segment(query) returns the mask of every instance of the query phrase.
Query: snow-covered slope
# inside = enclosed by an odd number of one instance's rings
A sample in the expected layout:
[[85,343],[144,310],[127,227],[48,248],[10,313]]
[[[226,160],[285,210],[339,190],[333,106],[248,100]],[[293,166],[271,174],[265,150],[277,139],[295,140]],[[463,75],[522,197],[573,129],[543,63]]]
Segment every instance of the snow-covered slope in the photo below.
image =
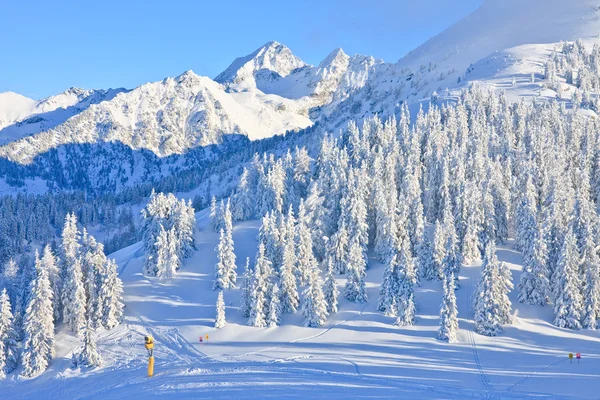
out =
[[[530,399],[597,399],[596,383],[600,377],[600,340],[594,331],[572,331],[552,326],[552,309],[525,305],[517,301],[517,290],[510,294],[515,310],[515,322],[500,336],[490,338],[474,333],[471,297],[479,276],[480,264],[461,267],[461,287],[457,292],[459,322],[458,343],[450,344],[435,339],[442,296],[441,282],[427,282],[416,291],[417,321],[412,327],[393,326],[394,319],[377,311],[378,289],[384,268],[373,259],[367,274],[368,303],[357,304],[341,299],[340,308],[322,328],[305,328],[300,313],[284,316],[281,326],[274,328],[249,328],[238,311],[240,289],[225,291],[227,327],[214,329],[216,291],[212,291],[218,234],[208,228],[208,209],[198,213],[198,249],[170,284],[163,284],[142,274],[143,254],[141,242],[114,253],[125,286],[126,316],[124,323],[113,331],[101,333],[98,342],[105,364],[101,369],[82,371],[70,369],[70,352],[80,344],[73,335],[61,333],[57,339],[59,347],[49,370],[38,378],[24,381],[12,375],[0,387],[2,398],[93,399],[152,398],[241,398],[246,397],[299,398]],[[234,226],[238,272],[247,257],[254,258],[259,221],[248,221]],[[509,245],[498,249],[497,256],[511,267],[514,283],[519,281],[522,259]],[[155,338],[155,377],[146,378],[147,358],[142,339],[148,333]],[[568,352],[583,354],[581,363],[569,363]],[[340,275],[337,283],[341,291],[346,279]]]

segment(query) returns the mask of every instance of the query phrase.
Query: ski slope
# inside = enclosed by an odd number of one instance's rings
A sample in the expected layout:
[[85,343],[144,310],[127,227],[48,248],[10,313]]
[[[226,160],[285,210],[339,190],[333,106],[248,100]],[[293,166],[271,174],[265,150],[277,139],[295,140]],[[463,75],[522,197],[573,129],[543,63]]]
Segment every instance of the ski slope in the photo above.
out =
[[[65,333],[58,334],[59,348],[48,372],[32,380],[17,379],[13,373],[0,387],[0,398],[91,399],[155,398],[239,398],[248,396],[306,398],[420,398],[443,399],[474,398],[503,399],[544,398],[567,399],[598,399],[595,385],[600,377],[600,333],[591,331],[570,331],[551,326],[552,309],[518,304],[515,291],[511,295],[515,312],[515,322],[499,337],[489,338],[474,333],[470,297],[478,280],[479,264],[463,267],[460,276],[461,288],[457,290],[460,329],[457,343],[450,344],[436,340],[441,295],[441,282],[426,282],[416,292],[417,317],[415,326],[399,328],[393,325],[394,320],[377,311],[378,288],[384,268],[373,260],[367,273],[368,303],[356,304],[340,300],[340,311],[332,316],[323,328],[304,328],[302,314],[284,315],[282,326],[274,328],[249,328],[237,310],[239,290],[225,291],[227,326],[218,330],[213,328],[217,293],[211,291],[217,234],[209,231],[207,210],[198,213],[198,251],[184,263],[184,268],[169,285],[142,275],[143,256],[141,242],[114,254],[125,286],[126,318],[116,330],[100,333],[99,348],[105,362],[102,368],[89,371],[71,370],[69,354],[78,344],[76,339]],[[253,257],[257,246],[258,221],[239,223],[233,228],[239,275],[247,256]],[[509,263],[515,282],[519,279],[521,258],[509,245],[498,249],[499,259]],[[146,378],[147,359],[142,339],[147,333],[155,337],[155,377]],[[569,364],[568,352],[583,353],[582,363]],[[199,337],[209,334],[209,342],[199,343]],[[346,280],[340,277],[338,281],[341,290]]]

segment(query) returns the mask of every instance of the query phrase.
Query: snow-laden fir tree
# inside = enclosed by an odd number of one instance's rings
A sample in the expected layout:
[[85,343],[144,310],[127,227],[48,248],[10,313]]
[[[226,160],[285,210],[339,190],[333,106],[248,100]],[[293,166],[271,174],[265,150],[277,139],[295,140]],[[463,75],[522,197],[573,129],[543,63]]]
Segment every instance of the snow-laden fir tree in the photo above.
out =
[[290,233],[289,229],[294,227],[288,227],[288,232],[285,243],[283,254],[283,262],[280,271],[279,287],[280,305],[283,313],[293,313],[297,311],[299,304],[299,300],[297,280],[295,271],[297,263],[296,259],[294,235],[292,230]]
[[398,254],[398,263],[396,267],[397,280],[396,299],[395,303],[397,314],[396,325],[405,326],[413,325],[415,317],[416,309],[415,305],[414,288],[416,284],[416,274],[414,260],[411,253],[409,239],[405,238],[402,243]]
[[417,261],[419,277],[423,280],[427,280],[430,281],[435,279],[439,279],[439,271],[433,258],[433,251],[431,243],[427,232],[423,232],[422,239],[417,246]]
[[144,268],[145,273],[154,276],[158,274],[158,268],[157,264],[158,258],[156,243],[161,232],[161,227],[169,233],[172,231],[174,238],[171,244],[175,250],[175,254],[179,259],[176,263],[176,269],[180,268],[182,259],[190,256],[196,247],[194,237],[196,223],[194,210],[190,202],[187,203],[183,200],[179,200],[172,194],[156,193],[153,191],[148,202],[142,212],[142,228],[145,256],[146,256]]
[[[242,221],[247,220],[254,216],[255,198],[254,187],[255,189],[255,182],[253,182],[252,176],[247,168],[245,166],[234,197],[232,215],[233,219],[237,221]],[[212,211],[212,203],[211,205],[211,213]]]
[[224,228],[220,230],[220,236],[219,243],[216,249],[218,262],[215,266],[215,279],[213,287],[213,290],[229,289],[234,288],[237,280],[236,265],[236,257],[234,251],[234,245],[232,235],[232,223],[231,214],[229,210],[229,203],[228,201],[225,209],[223,222]]
[[54,319],[57,323],[60,319],[61,302],[58,294],[61,292],[61,277],[59,268],[55,257],[49,245],[46,245],[43,250],[41,261],[44,267],[48,272],[52,292],[56,294],[53,299]]
[[209,223],[212,230],[217,232],[221,229],[218,229],[219,225],[219,217],[218,213],[216,197],[213,195],[211,199],[209,215]]
[[251,303],[252,275],[250,269],[250,261],[249,257],[247,257],[245,265],[243,278],[244,278],[241,288],[240,303],[239,309],[242,314],[247,319],[250,315]]
[[122,320],[124,304],[123,301],[123,285],[121,280],[118,275],[116,262],[112,259],[106,259],[104,267],[101,274],[101,284],[99,288],[99,299],[101,306],[101,312],[102,316],[101,322],[103,327],[110,330],[117,326]]
[[583,300],[581,294],[581,283],[578,274],[580,259],[577,249],[576,237],[571,229],[567,233],[558,262],[557,269],[558,278],[553,289],[555,301],[554,302],[554,315],[555,313],[554,325],[562,328],[577,329],[581,328],[581,320],[583,316]]
[[345,286],[344,295],[348,300],[358,303],[365,303],[367,300],[367,296],[366,287],[364,279],[366,275],[366,267],[367,263],[366,256],[358,239],[351,239],[347,261],[347,281]]
[[[74,333],[80,333],[85,328],[86,322],[85,314],[87,306],[85,290],[83,283],[83,277],[81,261],[79,255],[80,245],[78,241],[79,237],[79,233],[77,229],[77,221],[74,214],[67,215],[62,237],[62,244],[63,280],[61,286],[61,290],[62,314],[63,320]],[[48,274],[48,270],[44,273]]]
[[458,321],[457,317],[458,313],[456,304],[455,285],[455,278],[449,270],[445,272],[443,282],[443,300],[440,311],[440,326],[438,330],[438,339],[451,343],[457,340],[456,335],[458,328]]
[[329,254],[333,261],[335,273],[340,274],[346,273],[348,249],[348,231],[344,220],[342,220],[336,233],[334,234],[329,242]]
[[585,281],[586,283],[584,291],[584,314],[583,327],[589,329],[593,330],[600,327],[600,258],[597,251],[593,235],[589,234],[584,241],[584,252],[583,257],[584,261]]
[[43,267],[36,253],[36,276],[30,285],[30,292],[29,301],[25,312],[25,316],[23,326],[25,336],[22,357],[22,375],[26,377],[34,377],[45,371],[54,356],[54,326],[52,301],[53,295],[48,276],[48,272]]
[[306,212],[304,201],[301,200],[298,213],[296,231],[296,261],[299,284],[304,286],[307,282],[312,267],[316,262],[313,250],[312,236],[310,228],[310,219]]
[[325,299],[327,306],[327,310],[329,314],[336,313],[338,310],[338,304],[339,290],[337,286],[334,269],[333,262],[330,257],[327,262],[327,270],[326,277],[323,290]]
[[396,224],[395,211],[389,209],[383,184],[381,180],[377,179],[374,185],[375,199],[375,223],[376,229],[374,250],[378,257],[380,262],[385,264],[393,256],[397,238],[398,237]]
[[223,294],[223,290],[220,290],[219,294],[218,295],[216,306],[216,313],[215,328],[220,328],[224,327],[227,323],[226,321],[225,310],[225,306]]
[[327,309],[327,303],[324,296],[322,286],[322,282],[316,262],[310,268],[308,276],[307,285],[303,293],[302,310],[305,320],[305,326],[310,327],[317,327],[321,326],[326,322],[328,314]]
[[436,272],[435,276],[439,279],[443,279],[444,274],[443,269],[443,261],[446,255],[445,253],[446,249],[446,236],[443,225],[441,220],[436,220],[434,228],[434,234],[432,250],[434,269]]
[[444,252],[444,257],[442,261],[442,268],[445,275],[452,275],[455,280],[455,286],[458,287],[458,275],[460,271],[461,262],[462,263],[454,226],[452,217],[445,223],[444,228],[446,240]]
[[82,269],[87,302],[86,318],[92,329],[96,329],[100,326],[102,317],[102,301],[99,297],[99,287],[101,283],[101,276],[106,263],[106,257],[104,253],[102,244],[96,242],[95,238],[87,233],[84,228],[82,252],[81,256],[82,262]]
[[92,368],[102,366],[102,360],[96,345],[96,341],[94,335],[94,330],[89,323],[84,329],[80,336],[83,338],[83,342],[79,351],[72,356],[72,363],[74,367],[82,367]]
[[168,231],[160,224],[160,232],[155,243],[157,259],[156,260],[156,270],[157,268],[156,276],[163,282],[170,282],[173,278],[179,265],[180,260],[177,254],[176,245],[176,236],[173,229]]
[[265,327],[268,310],[267,296],[270,285],[269,279],[272,273],[271,262],[266,258],[264,246],[261,242],[259,246],[254,268],[254,275],[251,293],[251,305],[250,316],[248,320],[248,325],[256,327]]
[[16,332],[14,328],[14,321],[11,309],[10,299],[5,288],[3,289],[0,295],[0,379],[4,378],[6,374],[11,372],[17,367],[18,361],[18,351],[16,339]]
[[271,288],[270,295],[269,311],[266,322],[268,327],[274,327],[279,325],[281,321],[282,310],[281,306],[279,290],[277,284],[272,284],[270,288]]
[[502,324],[509,322],[511,304],[508,295],[508,291],[512,285],[511,281],[506,282],[501,269],[501,264],[498,260],[495,254],[496,250],[493,240],[486,245],[484,256],[480,280],[474,295],[473,302],[475,329],[480,334],[488,336],[495,336],[503,332]]
[[378,303],[378,310],[383,312],[389,316],[397,316],[397,304],[396,304],[398,288],[398,275],[397,271],[398,261],[398,255],[394,254],[390,260],[385,264],[385,268],[380,288]]
[[527,252],[524,258],[524,262],[522,274],[518,285],[519,293],[519,302],[534,305],[545,305],[548,303],[550,294],[549,273],[547,267],[548,254],[546,242],[544,235],[541,229],[537,229],[534,236],[533,243],[533,249]]

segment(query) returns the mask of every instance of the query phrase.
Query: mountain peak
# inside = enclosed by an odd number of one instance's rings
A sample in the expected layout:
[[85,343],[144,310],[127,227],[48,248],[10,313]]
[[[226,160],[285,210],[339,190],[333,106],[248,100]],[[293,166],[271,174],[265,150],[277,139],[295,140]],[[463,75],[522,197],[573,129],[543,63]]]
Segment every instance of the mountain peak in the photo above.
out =
[[270,41],[247,56],[238,58],[223,72],[216,77],[215,81],[224,84],[242,84],[245,86],[255,86],[254,75],[261,70],[267,70],[277,74],[282,77],[286,76],[294,70],[308,65],[293,54],[289,48],[275,41]]
[[350,57],[344,52],[342,48],[337,48],[330,53],[318,66],[319,69],[326,68],[333,66],[339,67],[340,66],[347,66]]

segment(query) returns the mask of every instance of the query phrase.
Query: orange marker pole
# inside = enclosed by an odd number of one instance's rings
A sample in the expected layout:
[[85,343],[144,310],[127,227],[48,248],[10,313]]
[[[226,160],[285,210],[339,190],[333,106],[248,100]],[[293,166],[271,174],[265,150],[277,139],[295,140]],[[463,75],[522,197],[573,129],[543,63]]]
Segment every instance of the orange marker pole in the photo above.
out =
[[148,377],[152,377],[154,372],[154,358],[152,355],[150,358],[149,356],[148,371]]

